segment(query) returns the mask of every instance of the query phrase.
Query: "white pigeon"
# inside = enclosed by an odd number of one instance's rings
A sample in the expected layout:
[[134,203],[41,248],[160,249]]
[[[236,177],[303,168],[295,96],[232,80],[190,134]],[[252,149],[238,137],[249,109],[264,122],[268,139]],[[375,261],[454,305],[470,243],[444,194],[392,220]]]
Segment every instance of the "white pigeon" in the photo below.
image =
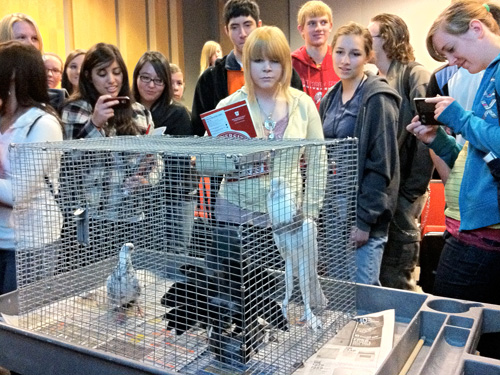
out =
[[316,223],[310,218],[305,219],[297,209],[293,194],[286,181],[283,177],[276,177],[271,180],[267,203],[268,211],[272,225],[274,240],[285,262],[285,278],[286,294],[282,304],[282,312],[287,318],[287,309],[293,290],[293,277],[298,276],[305,311],[302,320],[306,321],[308,326],[315,331],[322,327],[321,320],[313,314],[311,307],[315,306],[323,310],[328,302],[322,290],[317,273],[318,254],[317,233]]
[[111,275],[107,279],[107,294],[109,303],[114,307],[114,310],[118,312],[117,320],[124,320],[126,315],[126,309],[132,306],[136,307],[139,314],[143,317],[142,312],[138,302],[141,292],[141,286],[134,270],[131,259],[131,255],[134,249],[134,245],[131,243],[125,243],[120,250],[118,263]]
[[270,183],[270,189],[267,202],[268,213],[269,213],[272,225],[275,226],[285,223],[292,223],[297,213],[297,207],[292,193],[288,185],[283,177],[274,177]]

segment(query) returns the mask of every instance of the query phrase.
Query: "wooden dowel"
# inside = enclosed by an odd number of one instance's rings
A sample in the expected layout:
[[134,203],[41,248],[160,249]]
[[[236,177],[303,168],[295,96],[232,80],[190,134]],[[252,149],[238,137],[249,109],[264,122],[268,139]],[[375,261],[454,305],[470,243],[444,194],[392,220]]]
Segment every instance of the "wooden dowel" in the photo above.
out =
[[423,345],[425,341],[425,335],[418,340],[418,341],[403,367],[399,373],[399,375],[406,375],[415,360]]

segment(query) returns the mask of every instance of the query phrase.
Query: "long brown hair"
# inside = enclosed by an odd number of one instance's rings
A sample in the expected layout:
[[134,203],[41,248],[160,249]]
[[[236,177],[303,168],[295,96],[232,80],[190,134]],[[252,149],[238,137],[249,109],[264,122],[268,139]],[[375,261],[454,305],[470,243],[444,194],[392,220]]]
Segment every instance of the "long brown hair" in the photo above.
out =
[[67,56],[67,57],[64,65],[62,74],[61,87],[66,89],[70,95],[73,94],[74,90],[72,83],[69,80],[68,74],[67,73],[67,69],[71,62],[77,57],[86,53],[86,50],[82,49],[77,49],[73,51]]
[[407,25],[401,17],[393,14],[381,13],[371,19],[372,22],[377,22],[379,25],[379,36],[384,40],[383,49],[390,60],[395,60],[406,64],[412,61],[415,61],[414,50],[410,42],[410,34]]
[[[117,96],[129,96],[132,100],[127,69],[121,54],[117,47],[111,44],[103,43],[98,43],[91,47],[86,54],[81,69],[79,80],[79,91],[70,98],[70,102],[81,99],[86,101],[94,108],[97,101],[101,95],[95,87],[92,81],[92,70],[98,66],[110,66],[115,60],[118,64],[122,73],[122,86]],[[107,125],[104,129],[107,135],[110,133],[111,129],[115,128],[117,135],[138,135],[142,133],[133,118],[134,114],[130,103],[126,108],[114,109],[115,115],[107,121]]]

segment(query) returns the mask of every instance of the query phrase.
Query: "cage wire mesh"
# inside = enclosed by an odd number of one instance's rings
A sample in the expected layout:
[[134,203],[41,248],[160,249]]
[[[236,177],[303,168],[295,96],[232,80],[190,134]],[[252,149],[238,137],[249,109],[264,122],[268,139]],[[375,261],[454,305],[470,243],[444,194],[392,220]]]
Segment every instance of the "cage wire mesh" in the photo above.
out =
[[109,352],[165,369],[166,373],[207,374],[290,374],[355,315],[354,253],[349,234],[355,220],[357,177],[357,139],[319,141],[291,140],[274,141],[201,138],[175,138],[154,136],[77,140],[51,143],[10,145],[10,156],[13,169],[14,216],[16,228],[20,323],[21,327],[94,349]]

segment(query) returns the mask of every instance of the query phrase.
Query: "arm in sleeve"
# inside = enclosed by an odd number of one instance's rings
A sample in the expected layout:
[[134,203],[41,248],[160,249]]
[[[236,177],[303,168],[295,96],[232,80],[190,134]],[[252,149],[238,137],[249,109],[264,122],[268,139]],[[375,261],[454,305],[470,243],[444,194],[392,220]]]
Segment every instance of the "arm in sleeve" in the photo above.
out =
[[[9,206],[13,206],[15,200],[19,203],[30,199],[40,189],[46,185],[45,176],[56,176],[59,170],[60,154],[49,151],[36,151],[38,160],[33,160],[33,151],[20,147],[10,152],[14,152],[12,160],[12,171],[23,171],[23,176],[19,181],[30,181],[26,185],[20,186],[14,186],[16,180],[12,178],[0,180],[0,203]],[[45,114],[33,125],[26,139],[25,143],[52,141],[61,141],[63,137],[60,125],[56,118],[49,114]],[[12,192],[19,192],[15,194]]]
[[447,134],[445,130],[440,126],[437,132],[436,137],[428,146],[431,149],[451,168],[453,168],[456,159],[462,147],[461,145],[456,142],[455,138]]
[[68,140],[75,139],[85,138],[104,137],[105,135],[103,130],[98,130],[91,120],[92,112],[91,106],[85,102],[71,102],[64,106],[61,116],[64,125],[65,133],[64,139]]
[[[382,215],[390,215],[391,201],[395,199],[391,196],[389,188],[391,184],[399,185],[399,156],[397,142],[397,136],[398,106],[394,98],[382,94],[373,96],[369,101],[365,116],[366,122],[363,126],[370,128],[363,134],[370,139],[361,140],[368,143],[368,149],[366,157],[364,170],[360,173],[358,200],[357,224],[358,228],[366,232],[377,222]],[[393,193],[398,192],[396,188]]]
[[493,118],[489,117],[490,121],[487,121],[477,116],[471,111],[465,111],[457,101],[454,101],[439,115],[438,120],[446,124],[458,134],[462,134],[464,138],[468,140],[471,145],[477,149],[486,153],[493,151],[495,154],[500,155],[500,128],[498,118]]
[[426,191],[434,169],[434,165],[430,155],[428,147],[421,142],[415,139],[415,151],[411,165],[411,171],[404,183],[400,187],[400,192],[408,201],[413,202],[419,197],[423,195]]
[[213,72],[213,67],[208,69],[199,77],[195,90],[192,108],[192,130],[194,135],[203,136],[205,133],[205,128],[200,117],[201,114],[214,109],[218,103],[215,100],[215,89],[212,78]]
[[[412,154],[411,157],[410,173],[405,179],[400,188],[400,192],[408,201],[413,202],[419,197],[425,193],[433,172],[434,166],[428,148],[421,142],[416,139],[410,139],[414,143],[411,149]],[[412,112],[411,117],[415,116],[417,112],[415,107],[414,98],[419,97],[425,97],[431,75],[423,66],[418,65],[412,69],[410,77],[410,96]],[[406,124],[403,124],[403,131],[406,132],[406,136],[413,138],[406,130]]]
[[302,81],[299,75],[293,67],[292,70],[291,82],[290,86],[301,91],[303,91],[303,88]]

